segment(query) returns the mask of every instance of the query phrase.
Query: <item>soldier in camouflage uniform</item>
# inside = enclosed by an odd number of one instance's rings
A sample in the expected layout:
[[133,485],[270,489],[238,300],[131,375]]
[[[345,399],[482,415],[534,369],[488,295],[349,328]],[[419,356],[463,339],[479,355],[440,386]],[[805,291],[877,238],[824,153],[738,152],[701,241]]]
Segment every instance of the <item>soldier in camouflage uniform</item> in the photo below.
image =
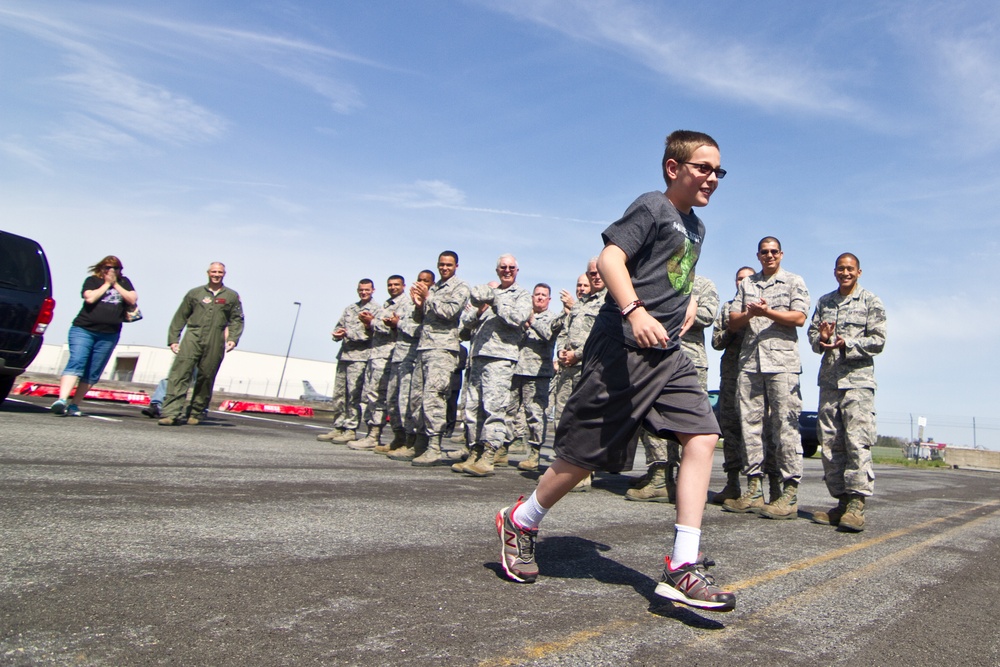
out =
[[368,429],[366,437],[349,444],[349,448],[356,450],[374,449],[380,444],[385,421],[390,362],[397,337],[397,328],[389,325],[385,320],[395,314],[405,301],[410,301],[409,296],[405,294],[405,279],[399,275],[393,275],[387,279],[387,290],[389,297],[377,312],[363,311],[358,316],[371,333],[371,343],[363,385],[363,401],[365,405],[364,419]]
[[[411,405],[417,424],[418,432],[414,443],[412,461],[416,465],[438,465],[450,463],[441,448],[441,442],[447,421],[447,404],[451,389],[452,374],[458,365],[460,343],[459,339],[460,317],[469,298],[470,290],[468,284],[454,276],[458,266],[458,254],[452,251],[444,251],[438,258],[439,281],[430,287],[418,282],[411,289],[411,296],[415,306],[415,313],[422,325],[417,350],[417,360],[411,382],[411,397],[419,398],[419,406]],[[401,453],[389,457],[399,460],[404,459]]]
[[[802,450],[798,422],[801,406],[799,378],[801,367],[797,343],[797,328],[805,324],[810,304],[808,291],[802,278],[781,268],[782,251],[778,239],[766,236],[758,244],[758,258],[763,269],[741,282],[730,310],[729,330],[735,332],[745,330],[740,359],[739,391],[745,465],[744,472],[748,478],[748,489],[737,499],[724,501],[723,510],[735,512],[754,512],[771,519],[797,519],[797,492],[802,473]],[[783,495],[767,504],[763,505],[763,422],[769,420],[776,453],[775,462],[783,480]]]
[[[518,470],[537,471],[539,463],[539,453],[546,436],[546,424],[550,385],[554,372],[552,361],[557,334],[562,325],[562,319],[548,310],[551,297],[551,288],[548,284],[540,283],[534,287],[532,295],[532,313],[522,327],[524,331],[519,345],[518,358],[511,387],[511,396],[506,417],[507,439],[509,443],[526,438],[529,446],[528,458],[518,464]],[[524,414],[523,425],[519,417]]]
[[235,348],[243,332],[244,317],[239,294],[224,285],[225,267],[221,262],[213,262],[208,269],[208,284],[189,290],[170,323],[168,334],[168,345],[176,356],[170,370],[166,395],[162,404],[159,425],[177,425],[184,407],[193,371],[196,367],[198,372],[188,411],[188,424],[196,426],[209,405],[216,376],[225,354]]
[[508,254],[498,258],[496,269],[499,282],[472,288],[470,302],[474,309],[467,312],[463,317],[477,321],[470,344],[469,355],[471,362],[467,379],[468,395],[465,405],[465,420],[474,441],[473,454],[466,463],[460,466],[461,471],[472,476],[483,477],[493,475],[496,459],[506,457],[506,450],[500,451],[506,440],[506,415],[511,395],[512,379],[519,352],[519,344],[523,334],[523,326],[532,313],[532,296],[516,282],[518,267],[516,258]]
[[[712,339],[713,348],[722,352],[720,363],[719,420],[722,432],[724,458],[723,469],[727,476],[727,483],[723,490],[712,497],[712,503],[722,505],[725,500],[736,499],[741,497],[740,474],[744,466],[742,446],[742,429],[739,410],[738,397],[739,358],[745,330],[734,332],[729,331],[730,310],[734,300],[730,300],[721,307],[713,326]],[[741,281],[755,273],[753,268],[744,266],[739,269],[736,275],[737,290]]]
[[379,307],[372,300],[374,289],[371,279],[364,279],[359,282],[357,290],[359,301],[347,306],[331,333],[332,339],[341,343],[337,357],[338,361],[333,394],[332,411],[334,415],[334,427],[330,432],[317,436],[318,440],[344,444],[355,440],[361,413],[362,390],[371,341],[371,331],[362,319],[361,313],[365,311],[376,315]]
[[[680,463],[680,445],[676,440],[660,438],[642,429],[640,436],[645,449],[648,472],[638,482],[635,487],[626,492],[625,499],[631,501],[674,502],[676,491],[675,475]],[[680,347],[695,366],[701,386],[707,393],[708,371],[708,358],[705,347],[705,330],[714,321],[719,303],[718,291],[712,280],[700,275],[695,275],[690,296],[698,304],[694,322],[681,338]]]
[[574,389],[582,371],[581,363],[584,346],[596,319],[598,312],[605,302],[607,290],[598,271],[596,257],[589,261],[586,275],[590,285],[590,292],[580,297],[571,308],[565,319],[565,323],[557,341],[557,359],[560,367],[554,399],[555,403],[554,421],[558,422],[566,402]]
[[839,526],[841,530],[856,532],[863,531],[865,502],[874,493],[874,475],[870,449],[876,442],[874,356],[883,351],[886,335],[886,314],[880,298],[856,284],[862,272],[858,258],[849,252],[837,257],[834,276],[839,284],[838,289],[820,298],[807,333],[813,351],[823,355],[818,376],[819,396],[818,429],[822,452],[825,480],[830,494],[839,501],[837,507],[825,512],[815,512],[812,519],[818,523]]
[[[417,357],[416,344],[419,338],[421,324],[416,315],[412,296],[404,293],[395,305],[394,310],[382,319],[385,325],[396,330],[396,338],[389,364],[386,404],[390,423],[393,433],[393,440],[386,445],[379,444],[373,451],[380,454],[387,454],[397,450],[409,448],[408,454],[411,459],[416,433],[416,422],[410,409],[411,381]],[[424,283],[428,288],[436,282],[434,272],[425,269],[418,274],[417,282]]]

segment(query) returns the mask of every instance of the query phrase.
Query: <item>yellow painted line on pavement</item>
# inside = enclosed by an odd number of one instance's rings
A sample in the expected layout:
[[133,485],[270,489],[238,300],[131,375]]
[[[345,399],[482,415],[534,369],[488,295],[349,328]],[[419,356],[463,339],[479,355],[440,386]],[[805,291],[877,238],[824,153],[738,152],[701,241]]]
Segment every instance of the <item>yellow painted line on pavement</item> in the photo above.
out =
[[[725,588],[734,592],[762,584],[792,573],[802,571],[862,550],[920,531],[932,526],[959,518],[970,513],[1000,506],[1000,499],[968,507],[949,515],[929,520],[887,533],[881,536],[831,551],[727,586]],[[482,661],[479,667],[509,667],[563,652],[609,633],[638,625],[638,621],[624,621],[620,620],[573,633],[561,640],[532,645],[517,653]],[[897,552],[887,559],[882,559],[863,568],[840,575],[834,581],[857,578],[858,573],[886,566],[890,562],[897,562],[905,559],[943,539],[988,519],[997,511],[935,535],[919,543]],[[650,615],[659,616],[649,611]],[[818,593],[818,588],[812,592]]]
[[761,574],[725,587],[734,592],[756,586],[797,571],[804,570],[862,550],[870,548],[894,539],[920,531],[936,524],[952,520],[972,512],[1000,505],[1000,500],[996,500],[966,508],[953,514],[933,519],[887,533],[881,536],[843,547],[817,556],[793,563],[786,567]]
[[525,661],[536,660],[561,652],[605,634],[637,625],[639,621],[623,621],[619,620],[593,628],[576,632],[560,640],[538,644],[525,648],[523,652],[513,655],[486,660],[479,663],[479,667],[507,667],[524,663]]

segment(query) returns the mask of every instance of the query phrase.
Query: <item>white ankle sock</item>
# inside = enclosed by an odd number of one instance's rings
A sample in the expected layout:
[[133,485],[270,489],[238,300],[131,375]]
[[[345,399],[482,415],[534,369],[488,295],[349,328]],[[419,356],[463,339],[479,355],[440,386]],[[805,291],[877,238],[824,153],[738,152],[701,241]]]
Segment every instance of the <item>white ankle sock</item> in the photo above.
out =
[[686,564],[697,561],[700,545],[701,530],[697,528],[675,524],[675,537],[670,562],[673,569]]
[[548,509],[542,507],[538,502],[536,498],[536,494],[533,492],[529,499],[517,507],[512,516],[513,520],[523,528],[536,529],[546,514]]

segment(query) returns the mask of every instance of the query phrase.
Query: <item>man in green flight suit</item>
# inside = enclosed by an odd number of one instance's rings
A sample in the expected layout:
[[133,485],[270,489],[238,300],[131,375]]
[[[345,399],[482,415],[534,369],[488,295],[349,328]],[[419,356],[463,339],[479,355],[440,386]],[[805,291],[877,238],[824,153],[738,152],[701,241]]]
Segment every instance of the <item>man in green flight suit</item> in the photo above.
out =
[[[161,408],[162,417],[157,424],[169,426],[179,424],[185,403],[193,369],[197,368],[198,373],[189,409],[187,423],[193,425],[198,423],[211,398],[215,378],[225,354],[235,348],[243,332],[244,319],[241,301],[237,292],[223,285],[223,279],[226,273],[225,266],[220,262],[213,262],[208,269],[208,284],[194,288],[185,295],[171,322],[168,333],[168,346],[177,355],[169,372],[167,393]],[[179,339],[183,328],[185,337]]]

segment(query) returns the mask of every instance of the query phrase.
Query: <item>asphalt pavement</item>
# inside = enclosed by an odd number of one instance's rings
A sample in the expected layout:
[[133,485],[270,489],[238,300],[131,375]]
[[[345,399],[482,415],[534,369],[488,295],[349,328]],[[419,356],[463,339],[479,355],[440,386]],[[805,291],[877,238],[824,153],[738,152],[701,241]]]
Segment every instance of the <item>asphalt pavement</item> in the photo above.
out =
[[[629,480],[641,472],[598,476],[592,492],[567,496],[545,519],[537,547],[540,577],[534,585],[518,585],[503,578],[493,518],[498,509],[531,492],[537,476],[508,468],[484,480],[456,474],[445,468],[425,469],[314,440],[328,426],[305,418],[213,413],[203,426],[162,427],[127,405],[84,402],[85,418],[54,417],[46,409],[50,399],[14,397],[0,407],[0,664],[7,665],[685,665],[1000,665],[1000,472],[879,466],[867,531],[853,535],[807,521],[808,511],[829,507],[819,458],[806,460],[798,521],[774,521],[707,508],[702,543],[720,583],[738,594],[737,610],[724,615],[675,606],[653,594],[672,531],[674,508],[668,504],[624,502]],[[712,489],[724,484],[719,453]]]

